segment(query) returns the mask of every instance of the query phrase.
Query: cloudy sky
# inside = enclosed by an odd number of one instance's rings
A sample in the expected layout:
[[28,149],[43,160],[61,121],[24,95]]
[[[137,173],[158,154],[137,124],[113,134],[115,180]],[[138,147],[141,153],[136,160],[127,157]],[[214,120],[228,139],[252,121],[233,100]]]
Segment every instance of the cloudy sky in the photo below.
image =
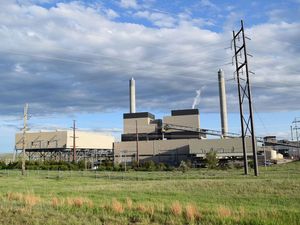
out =
[[196,106],[201,112],[201,127],[220,130],[217,72],[220,67],[225,71],[228,103],[230,132],[239,132],[237,87],[232,64],[233,53],[231,49],[232,30],[240,30],[240,19],[244,20],[247,36],[252,39],[247,41],[247,49],[253,57],[249,59],[249,69],[255,73],[251,77],[256,129],[258,135],[268,135],[273,134],[289,139],[291,123],[295,117],[300,116],[299,96],[300,74],[300,0],[223,1],[219,0],[191,0],[187,1],[175,0],[90,0],[82,1],[60,0],[0,0],[0,7],[0,148],[0,152],[11,152],[14,145],[14,135],[22,125],[22,114],[24,103],[29,103],[31,117],[29,122],[30,130],[69,128],[75,118],[80,129],[110,132],[118,137],[122,128],[122,113],[128,111],[128,80],[132,77],[136,78],[137,90],[137,110],[154,112],[158,118],[170,113],[171,109],[191,108],[197,91],[201,89],[200,100]]

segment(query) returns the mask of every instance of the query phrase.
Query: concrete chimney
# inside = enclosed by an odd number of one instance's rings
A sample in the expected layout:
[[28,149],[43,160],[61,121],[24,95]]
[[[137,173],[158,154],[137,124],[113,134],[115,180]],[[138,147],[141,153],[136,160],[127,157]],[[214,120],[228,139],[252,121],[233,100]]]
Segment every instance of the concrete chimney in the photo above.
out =
[[224,73],[222,69],[219,69],[218,73],[219,89],[220,107],[221,125],[223,138],[225,138],[228,131],[227,111],[227,106],[226,95],[225,84]]
[[130,82],[129,80],[129,87],[130,103],[130,113],[136,113],[136,106],[135,91],[135,82],[134,78],[131,78]]

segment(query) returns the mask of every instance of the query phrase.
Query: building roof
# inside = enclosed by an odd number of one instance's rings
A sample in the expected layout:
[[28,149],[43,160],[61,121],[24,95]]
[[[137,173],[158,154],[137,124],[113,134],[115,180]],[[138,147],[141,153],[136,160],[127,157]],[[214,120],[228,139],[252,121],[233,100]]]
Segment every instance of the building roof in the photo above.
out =
[[136,113],[124,113],[123,115],[123,119],[141,118],[148,118],[155,119],[155,116],[152,114],[148,112],[140,112]]

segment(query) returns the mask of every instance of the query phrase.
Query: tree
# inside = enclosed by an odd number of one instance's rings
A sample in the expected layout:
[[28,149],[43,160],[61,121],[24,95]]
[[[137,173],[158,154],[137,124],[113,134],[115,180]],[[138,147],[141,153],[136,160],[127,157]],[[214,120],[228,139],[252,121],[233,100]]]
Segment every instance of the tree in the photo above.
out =
[[181,161],[180,165],[179,166],[179,170],[183,172],[181,173],[183,173],[187,172],[189,168],[185,161]]
[[217,155],[215,151],[211,151],[207,153],[206,154],[206,161],[208,168],[213,169],[217,167],[218,163],[219,159],[218,161]]

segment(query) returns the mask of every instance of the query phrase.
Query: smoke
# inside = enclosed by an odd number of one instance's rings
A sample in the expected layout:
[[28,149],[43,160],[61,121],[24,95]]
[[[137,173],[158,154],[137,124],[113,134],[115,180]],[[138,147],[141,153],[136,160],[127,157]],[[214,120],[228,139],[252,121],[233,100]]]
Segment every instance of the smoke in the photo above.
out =
[[204,86],[202,87],[198,90],[196,90],[196,95],[193,102],[192,109],[195,109],[196,106],[200,104],[200,102],[201,94],[202,90],[206,87]]

